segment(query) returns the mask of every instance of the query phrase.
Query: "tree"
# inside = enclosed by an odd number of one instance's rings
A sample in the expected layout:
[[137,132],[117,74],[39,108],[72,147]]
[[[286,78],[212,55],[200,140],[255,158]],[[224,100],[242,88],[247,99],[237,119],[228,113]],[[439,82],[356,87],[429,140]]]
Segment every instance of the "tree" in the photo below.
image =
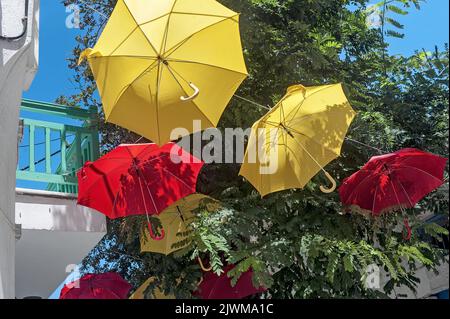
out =
[[[201,206],[193,232],[193,245],[169,257],[140,253],[138,233],[144,224],[143,218],[135,217],[109,223],[108,235],[84,261],[84,271],[117,270],[136,286],[152,275],[158,279],[147,289],[148,297],[155,285],[179,297],[190,297],[201,276],[201,270],[193,260],[198,256],[209,255],[215,272],[219,272],[225,261],[238,265],[231,274],[234,280],[251,267],[254,271],[254,282],[270,288],[266,294],[278,298],[355,297],[382,297],[386,295],[365,287],[367,265],[376,264],[391,274],[391,279],[383,291],[388,295],[396,285],[405,284],[413,288],[417,284],[413,271],[417,262],[433,269],[447,252],[431,246],[415,232],[411,241],[405,243],[400,232],[395,230],[402,216],[394,214],[375,219],[353,214],[345,214],[336,194],[324,195],[317,190],[324,177],[317,176],[302,190],[291,190],[273,194],[263,200],[243,178],[238,177],[239,164],[212,164],[207,166],[200,176],[198,190],[222,201],[226,208],[212,212]],[[443,155],[448,153],[448,47],[442,52],[418,52],[411,57],[389,55],[385,35],[399,35],[383,29],[386,22],[401,30],[401,26],[387,13],[406,14],[405,8],[419,4],[417,0],[383,1],[378,7],[385,8],[380,28],[372,28],[365,23],[369,13],[366,0],[287,0],[221,0],[223,4],[241,13],[241,28],[245,55],[250,75],[237,94],[263,105],[273,105],[293,82],[308,85],[342,82],[352,105],[359,113],[351,129],[341,157],[327,167],[340,180],[354,172],[373,155],[406,147],[417,147]],[[83,107],[96,106],[101,112],[101,102],[95,94],[95,82],[86,64],[76,65],[80,51],[93,46],[106,20],[101,14],[109,16],[115,3],[111,0],[94,0],[88,5],[80,0],[65,0],[64,4],[75,3],[81,7],[83,36],[79,37],[68,66],[74,71],[74,82],[80,86],[79,94],[59,98],[58,102]],[[436,225],[424,225],[416,216],[426,208],[437,214],[447,214],[449,198],[439,191],[429,196],[418,208],[406,212],[417,230],[424,229],[429,234],[437,237],[448,234],[447,230]],[[237,98],[232,100],[218,127],[250,127],[265,111]],[[100,120],[103,150],[107,151],[121,142],[135,142],[138,136]],[[408,271],[401,260],[412,266]]]

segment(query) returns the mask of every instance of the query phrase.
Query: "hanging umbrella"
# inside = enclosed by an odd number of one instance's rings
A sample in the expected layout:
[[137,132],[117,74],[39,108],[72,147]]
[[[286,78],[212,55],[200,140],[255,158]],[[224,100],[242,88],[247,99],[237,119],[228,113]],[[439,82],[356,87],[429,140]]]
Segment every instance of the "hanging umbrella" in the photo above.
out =
[[343,204],[351,210],[378,216],[386,212],[408,208],[413,208],[425,196],[442,185],[444,183],[443,178],[447,159],[439,156],[416,149],[408,148],[389,154],[374,157],[360,170],[351,176],[345,179],[339,190],[340,197]]
[[65,285],[61,291],[60,299],[127,299],[128,293],[132,287],[129,283],[122,278],[119,274],[110,272],[111,273],[95,274],[90,274],[84,275],[81,279]]
[[[235,92],[247,75],[242,49],[239,30],[239,15],[213,0],[119,0],[95,47],[81,53],[80,61],[87,58],[95,78],[103,104],[106,120],[133,131],[160,145],[179,136],[171,137],[171,133],[174,128],[185,128],[189,133],[216,126],[226,106]],[[201,127],[193,128],[193,120],[201,120]]]
[[140,236],[141,248],[141,252],[150,252],[168,255],[175,251],[182,249],[190,244],[189,237],[189,226],[195,219],[194,211],[204,204],[215,201],[210,197],[200,194],[193,194],[179,200],[167,208],[158,216],[162,229],[161,231],[162,235],[158,238],[156,237],[152,227],[144,227]]
[[[145,299],[145,293],[149,286],[155,282],[156,278],[155,277],[151,277],[145,281],[130,297],[129,299]],[[152,291],[152,299],[176,299],[175,296],[171,295],[166,295],[162,290],[157,287]]]
[[161,147],[153,144],[121,145],[96,161],[86,163],[78,175],[79,189],[78,204],[95,209],[112,219],[134,215],[157,215],[170,205],[180,199],[195,192],[196,188],[197,177],[204,163],[172,142]]
[[198,296],[203,299],[241,299],[266,291],[264,287],[254,288],[252,278],[254,271],[250,270],[242,274],[234,287],[231,284],[231,279],[227,276],[228,272],[234,268],[234,265],[228,265],[224,270],[223,274],[219,276],[211,272],[207,272],[204,274],[203,279],[194,295]]
[[321,169],[333,185],[329,188],[321,187],[322,192],[331,193],[336,189],[336,182],[323,167],[340,155],[342,145],[349,127],[356,114],[349,103],[340,84],[323,86],[307,87],[300,85],[293,86],[288,89],[287,93],[275,107],[253,125],[243,164],[240,173],[264,196],[270,193],[293,188],[303,188]]

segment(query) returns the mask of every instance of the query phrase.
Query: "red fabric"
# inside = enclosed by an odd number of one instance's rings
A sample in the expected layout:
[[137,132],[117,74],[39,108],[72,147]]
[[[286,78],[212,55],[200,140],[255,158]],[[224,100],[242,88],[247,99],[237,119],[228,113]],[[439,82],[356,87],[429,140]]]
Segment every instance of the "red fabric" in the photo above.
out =
[[153,144],[121,145],[95,162],[88,162],[78,174],[79,187],[78,204],[95,209],[112,219],[133,215],[158,214],[173,203],[195,192],[198,175],[204,163],[172,142],[161,147]]
[[242,274],[235,287],[232,287],[231,280],[227,275],[230,270],[234,268],[234,265],[229,265],[224,269],[224,273],[220,276],[218,276],[212,272],[208,272],[204,274],[203,279],[198,289],[194,294],[195,295],[203,299],[242,299],[246,297],[266,291],[266,289],[262,287],[258,289],[254,288],[252,281],[253,271],[250,270]]
[[60,295],[60,299],[127,299],[128,294],[132,286],[117,273],[106,273],[102,274],[89,274],[84,276],[79,280],[65,285],[61,291]]
[[344,180],[343,184],[339,190],[340,197],[343,204],[350,207],[355,206],[363,210],[372,212],[372,214],[377,216],[384,212],[391,211],[399,207],[412,208],[425,196],[443,184],[444,170],[448,159],[416,149],[404,149],[397,152],[380,156],[373,157],[362,169]]

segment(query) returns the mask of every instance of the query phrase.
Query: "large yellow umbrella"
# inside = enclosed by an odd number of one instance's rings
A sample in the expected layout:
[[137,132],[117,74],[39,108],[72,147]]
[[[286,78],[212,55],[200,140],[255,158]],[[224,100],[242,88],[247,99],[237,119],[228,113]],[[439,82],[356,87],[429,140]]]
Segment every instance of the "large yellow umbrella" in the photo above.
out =
[[[216,126],[224,110],[235,92],[247,75],[242,49],[239,28],[239,15],[213,0],[119,0],[94,49],[88,49],[81,54],[80,61],[87,58],[95,78],[102,101],[106,120],[137,133],[160,145],[177,138],[197,131]],[[171,136],[174,128],[184,128],[175,136]],[[193,126],[193,120],[198,120],[202,122]]]
[[296,85],[289,88],[287,93],[275,107],[253,125],[252,130],[240,175],[244,176],[263,196],[278,191],[295,188],[303,188],[319,171],[323,171],[332,184],[331,189],[321,186],[321,190],[326,193],[334,192],[337,183],[323,167],[340,155],[342,145],[349,127],[356,114],[349,103],[340,84],[323,86],[307,87]]
[[[156,278],[155,277],[151,277],[145,281],[130,297],[129,299],[145,299],[145,292],[149,286],[155,282]],[[175,296],[171,295],[165,295],[163,291],[157,287],[152,291],[152,299],[176,299]]]
[[158,253],[168,255],[175,251],[179,250],[186,247],[190,244],[189,235],[189,226],[195,219],[194,211],[203,205],[210,205],[218,202],[207,196],[200,194],[192,194],[178,201],[167,208],[159,215],[159,217],[164,235],[162,238],[158,238],[153,234],[151,234],[148,228],[144,227],[140,236],[141,248],[141,252],[147,252]]

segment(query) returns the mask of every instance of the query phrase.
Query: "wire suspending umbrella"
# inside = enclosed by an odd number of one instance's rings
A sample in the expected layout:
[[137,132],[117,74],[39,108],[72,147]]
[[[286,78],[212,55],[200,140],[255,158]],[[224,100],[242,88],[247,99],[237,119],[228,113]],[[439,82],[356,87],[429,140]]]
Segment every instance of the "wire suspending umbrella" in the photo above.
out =
[[85,275],[78,280],[65,285],[61,291],[60,295],[60,299],[126,299],[129,292],[132,286],[117,273],[109,272],[110,273],[96,274],[89,274]]
[[157,1],[145,0],[119,0],[97,43],[92,49],[88,49],[81,54],[80,61],[87,59],[95,78],[102,101],[106,120],[135,132],[160,145],[179,137],[171,135],[174,128],[185,128],[183,135],[193,133],[199,129],[193,127],[193,120],[201,120],[200,130],[216,126],[223,112],[233,95],[247,75],[247,71],[243,55],[239,29],[239,15],[213,0],[161,0]]
[[78,204],[95,209],[112,219],[135,215],[158,215],[171,204],[188,195],[195,193],[198,175],[204,164],[203,162],[173,143],[169,143],[161,147],[151,144],[121,145],[94,162],[88,162],[78,173],[79,190],[78,199]]
[[[332,193],[338,184],[324,168],[330,162],[340,156],[341,148],[350,125],[356,114],[347,99],[340,84],[323,86],[307,87],[300,85],[291,86],[287,91],[287,93],[275,107],[253,125],[252,130],[240,174],[246,178],[259,192],[263,196],[278,191],[295,188],[303,188],[319,171],[323,172],[330,182],[332,186],[328,188],[321,186],[321,191],[325,193]],[[261,168],[266,166],[275,164],[275,170],[267,173],[261,173]]]

